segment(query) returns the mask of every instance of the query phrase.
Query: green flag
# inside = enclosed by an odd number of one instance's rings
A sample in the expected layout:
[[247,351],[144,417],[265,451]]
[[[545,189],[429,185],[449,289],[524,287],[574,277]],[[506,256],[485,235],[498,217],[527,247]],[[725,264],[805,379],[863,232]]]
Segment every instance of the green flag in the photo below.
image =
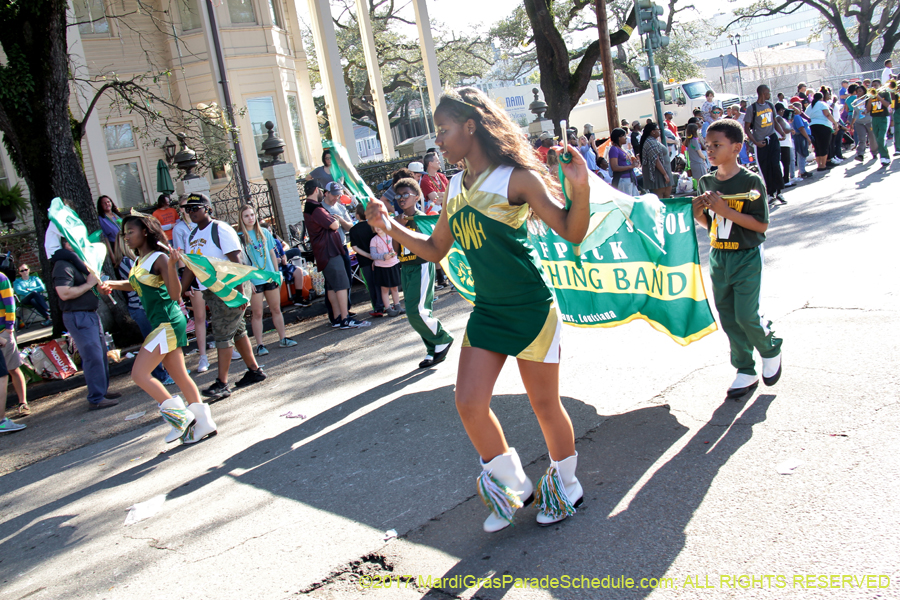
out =
[[194,274],[199,282],[221,299],[228,306],[233,308],[242,306],[249,301],[241,292],[241,287],[244,282],[251,280],[264,280],[274,282],[280,286],[282,277],[280,273],[263,270],[250,266],[228,261],[213,259],[197,254],[182,254],[182,259],[185,264]]
[[375,198],[375,195],[355,169],[345,148],[336,142],[327,140],[322,143],[324,148],[331,149],[331,163],[330,172],[334,180],[342,183],[347,191],[359,202],[366,206],[370,198]]
[[[611,327],[642,319],[680,344],[686,345],[717,329],[705,295],[699,264],[699,256],[690,198],[659,200],[653,195],[632,200],[628,215],[614,213],[619,209],[605,204],[591,205],[592,217],[599,212],[604,213],[594,229],[589,249],[578,256],[573,245],[548,228],[528,234],[542,261],[544,270],[556,296],[564,323],[584,327]],[[474,282],[462,249],[455,243],[441,264],[460,294],[471,303],[475,301]],[[438,220],[437,216],[416,216],[416,222],[421,232],[429,234]],[[607,231],[616,220],[621,223],[611,234]]]
[[85,225],[74,211],[63,203],[61,199],[57,197],[52,200],[48,215],[51,222],[55,224],[59,231],[67,240],[75,253],[85,264],[91,270],[99,277],[105,260],[107,252],[105,244],[91,241]]

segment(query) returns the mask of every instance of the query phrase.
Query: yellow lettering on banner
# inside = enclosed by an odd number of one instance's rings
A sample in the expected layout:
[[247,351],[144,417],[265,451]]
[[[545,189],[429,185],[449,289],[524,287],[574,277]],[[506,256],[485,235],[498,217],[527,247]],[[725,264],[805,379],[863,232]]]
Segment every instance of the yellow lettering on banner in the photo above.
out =
[[581,268],[577,268],[574,262],[542,260],[542,264],[551,281],[551,285],[556,288],[598,293],[639,294],[666,301],[685,298],[699,301],[705,298],[699,265],[691,263],[678,266],[657,266],[649,262],[634,262],[610,264],[583,263]]

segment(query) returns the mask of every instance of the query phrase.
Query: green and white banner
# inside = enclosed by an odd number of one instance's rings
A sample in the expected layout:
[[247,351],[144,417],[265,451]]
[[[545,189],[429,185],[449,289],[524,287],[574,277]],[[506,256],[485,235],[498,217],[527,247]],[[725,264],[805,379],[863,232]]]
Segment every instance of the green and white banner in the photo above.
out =
[[55,224],[61,234],[66,238],[73,250],[91,271],[100,276],[107,253],[105,244],[91,241],[86,228],[80,217],[59,198],[53,198],[48,212],[48,216],[51,222]]
[[[701,338],[717,329],[703,286],[690,197],[660,200],[654,195],[633,198],[614,190],[593,174],[589,177],[591,206],[590,224],[584,240],[575,246],[548,228],[532,228],[528,236],[537,251],[557,299],[564,323],[580,327],[615,327],[641,318],[683,346]],[[344,148],[334,142],[325,142],[325,147],[332,149],[332,176],[343,183],[353,196],[365,205],[374,195],[355,170]],[[455,242],[441,264],[459,293],[469,302],[475,303],[474,279],[462,248]],[[422,233],[430,234],[440,216],[417,216],[416,221]],[[570,203],[571,188],[560,168],[559,175],[567,207]]]
[[334,180],[342,183],[347,191],[359,202],[366,206],[370,198],[376,198],[375,195],[358,173],[351,161],[346,149],[341,145],[330,140],[323,141],[323,148],[331,150],[331,162],[330,173]]
[[[591,249],[577,256],[573,246],[548,228],[528,234],[537,250],[550,283],[555,292],[563,320],[566,324],[582,327],[612,327],[642,319],[680,344],[686,345],[703,337],[717,328],[708,304],[702,280],[690,198],[659,200],[653,195],[634,199],[628,216],[614,214],[616,209],[606,204],[591,204],[592,221],[621,222],[620,226],[606,237],[591,236]],[[470,302],[475,302],[474,280],[462,249],[455,243],[441,265],[461,295]],[[421,231],[429,234],[438,220],[437,216],[415,217]]]
[[209,258],[198,254],[182,254],[182,259],[186,266],[192,271],[199,282],[221,299],[228,306],[233,308],[242,306],[248,302],[248,298],[242,294],[242,283],[252,280],[266,280],[281,285],[282,277],[280,273],[257,269],[252,266]]

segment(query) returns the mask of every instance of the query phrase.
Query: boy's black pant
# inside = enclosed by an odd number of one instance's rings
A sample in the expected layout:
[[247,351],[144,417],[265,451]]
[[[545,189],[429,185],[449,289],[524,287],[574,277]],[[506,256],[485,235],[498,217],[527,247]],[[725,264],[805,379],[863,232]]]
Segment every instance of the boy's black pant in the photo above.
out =
[[790,179],[791,167],[791,148],[787,147],[781,147],[780,152],[781,161],[781,165],[783,173],[783,183],[785,184],[789,183]]
[[753,351],[755,347],[763,358],[773,358],[781,352],[782,339],[775,337],[770,321],[765,320],[760,313],[760,300],[763,260],[762,246],[745,250],[730,251],[711,249],[709,260],[714,299],[722,327],[730,341],[731,363],[741,374],[756,375]]
[[361,267],[368,291],[369,291],[370,299],[374,312],[384,312],[385,308],[382,299],[380,291],[380,287],[374,284],[372,265],[371,264]]

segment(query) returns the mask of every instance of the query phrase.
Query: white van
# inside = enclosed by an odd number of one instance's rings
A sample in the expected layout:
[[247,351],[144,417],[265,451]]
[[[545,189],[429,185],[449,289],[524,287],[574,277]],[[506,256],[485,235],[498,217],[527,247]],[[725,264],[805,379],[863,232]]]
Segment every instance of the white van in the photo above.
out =
[[[705,101],[705,93],[713,88],[703,79],[692,79],[682,82],[671,83],[664,85],[663,112],[671,111],[675,114],[673,119],[680,131],[684,129],[695,108],[700,108]],[[579,104],[571,110],[569,121],[570,125],[578,128],[579,133],[583,132],[583,126],[588,123],[594,126],[594,132],[598,138],[609,137],[608,120],[605,97],[596,101]],[[647,119],[656,120],[654,102],[652,93],[649,89],[617,97],[619,120],[626,119],[629,124],[636,120],[643,125]],[[740,101],[738,96],[716,92],[715,101],[725,108]]]

